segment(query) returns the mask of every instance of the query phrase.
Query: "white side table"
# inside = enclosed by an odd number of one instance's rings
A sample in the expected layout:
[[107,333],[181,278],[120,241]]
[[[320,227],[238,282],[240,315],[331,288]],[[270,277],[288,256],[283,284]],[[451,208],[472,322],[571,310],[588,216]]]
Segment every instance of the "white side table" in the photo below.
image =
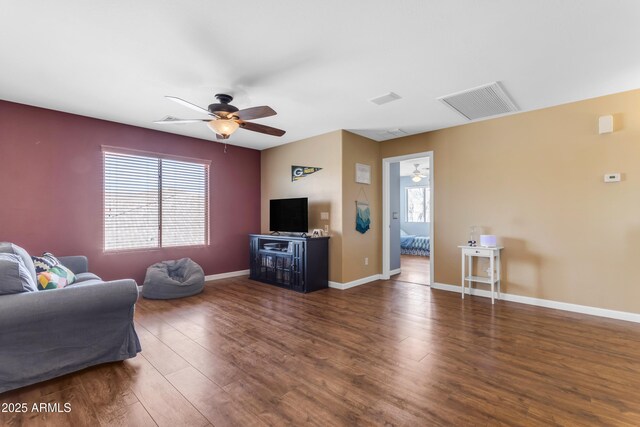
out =
[[[460,246],[462,256],[461,260],[462,274],[461,287],[462,285],[462,297],[464,300],[465,291],[465,287],[468,281],[469,295],[471,291],[471,283],[475,282],[479,283],[490,284],[491,288],[491,300],[494,305],[495,288],[497,284],[497,298],[500,299],[501,264],[500,257],[501,251],[504,247],[482,247]],[[472,275],[472,267],[473,257],[478,257],[489,258],[490,262],[490,273],[488,277]]]

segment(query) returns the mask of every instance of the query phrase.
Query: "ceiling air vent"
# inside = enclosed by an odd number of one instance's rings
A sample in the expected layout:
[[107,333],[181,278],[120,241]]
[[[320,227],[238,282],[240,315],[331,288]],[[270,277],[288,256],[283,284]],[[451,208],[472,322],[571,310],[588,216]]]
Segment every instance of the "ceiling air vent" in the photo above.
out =
[[386,94],[369,100],[371,102],[378,105],[382,105],[396,100],[401,99],[401,96],[393,92],[390,92]]
[[518,111],[518,108],[501,87],[497,81],[489,84],[442,97],[438,99],[464,116],[468,119],[472,120],[504,114]]
[[390,139],[405,136],[409,135],[408,134],[407,132],[401,129],[397,128],[393,129],[383,130],[381,130],[377,132],[378,137],[381,139]]

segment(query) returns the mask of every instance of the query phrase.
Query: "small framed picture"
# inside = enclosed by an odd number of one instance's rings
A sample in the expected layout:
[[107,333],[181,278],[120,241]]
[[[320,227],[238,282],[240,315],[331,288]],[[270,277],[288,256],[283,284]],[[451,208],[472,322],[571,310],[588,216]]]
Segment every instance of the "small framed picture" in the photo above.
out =
[[370,165],[356,163],[355,167],[357,172],[355,173],[356,179],[355,178],[356,183],[369,184],[371,183],[371,169]]

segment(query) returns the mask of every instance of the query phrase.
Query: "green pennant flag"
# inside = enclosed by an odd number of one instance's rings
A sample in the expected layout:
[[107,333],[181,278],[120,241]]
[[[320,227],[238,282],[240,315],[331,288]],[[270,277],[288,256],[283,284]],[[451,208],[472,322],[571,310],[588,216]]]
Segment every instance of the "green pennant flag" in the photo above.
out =
[[304,166],[297,166],[293,165],[291,168],[291,178],[292,182],[296,181],[301,179],[322,169],[323,168]]

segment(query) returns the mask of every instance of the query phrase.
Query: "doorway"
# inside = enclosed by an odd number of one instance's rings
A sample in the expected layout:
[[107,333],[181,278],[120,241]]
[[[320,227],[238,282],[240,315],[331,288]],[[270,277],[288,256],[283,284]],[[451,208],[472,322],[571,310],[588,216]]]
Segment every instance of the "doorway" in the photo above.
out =
[[434,225],[433,218],[433,152],[425,152],[383,159],[383,271],[382,278],[425,285],[433,284],[433,268],[434,250],[432,242]]

